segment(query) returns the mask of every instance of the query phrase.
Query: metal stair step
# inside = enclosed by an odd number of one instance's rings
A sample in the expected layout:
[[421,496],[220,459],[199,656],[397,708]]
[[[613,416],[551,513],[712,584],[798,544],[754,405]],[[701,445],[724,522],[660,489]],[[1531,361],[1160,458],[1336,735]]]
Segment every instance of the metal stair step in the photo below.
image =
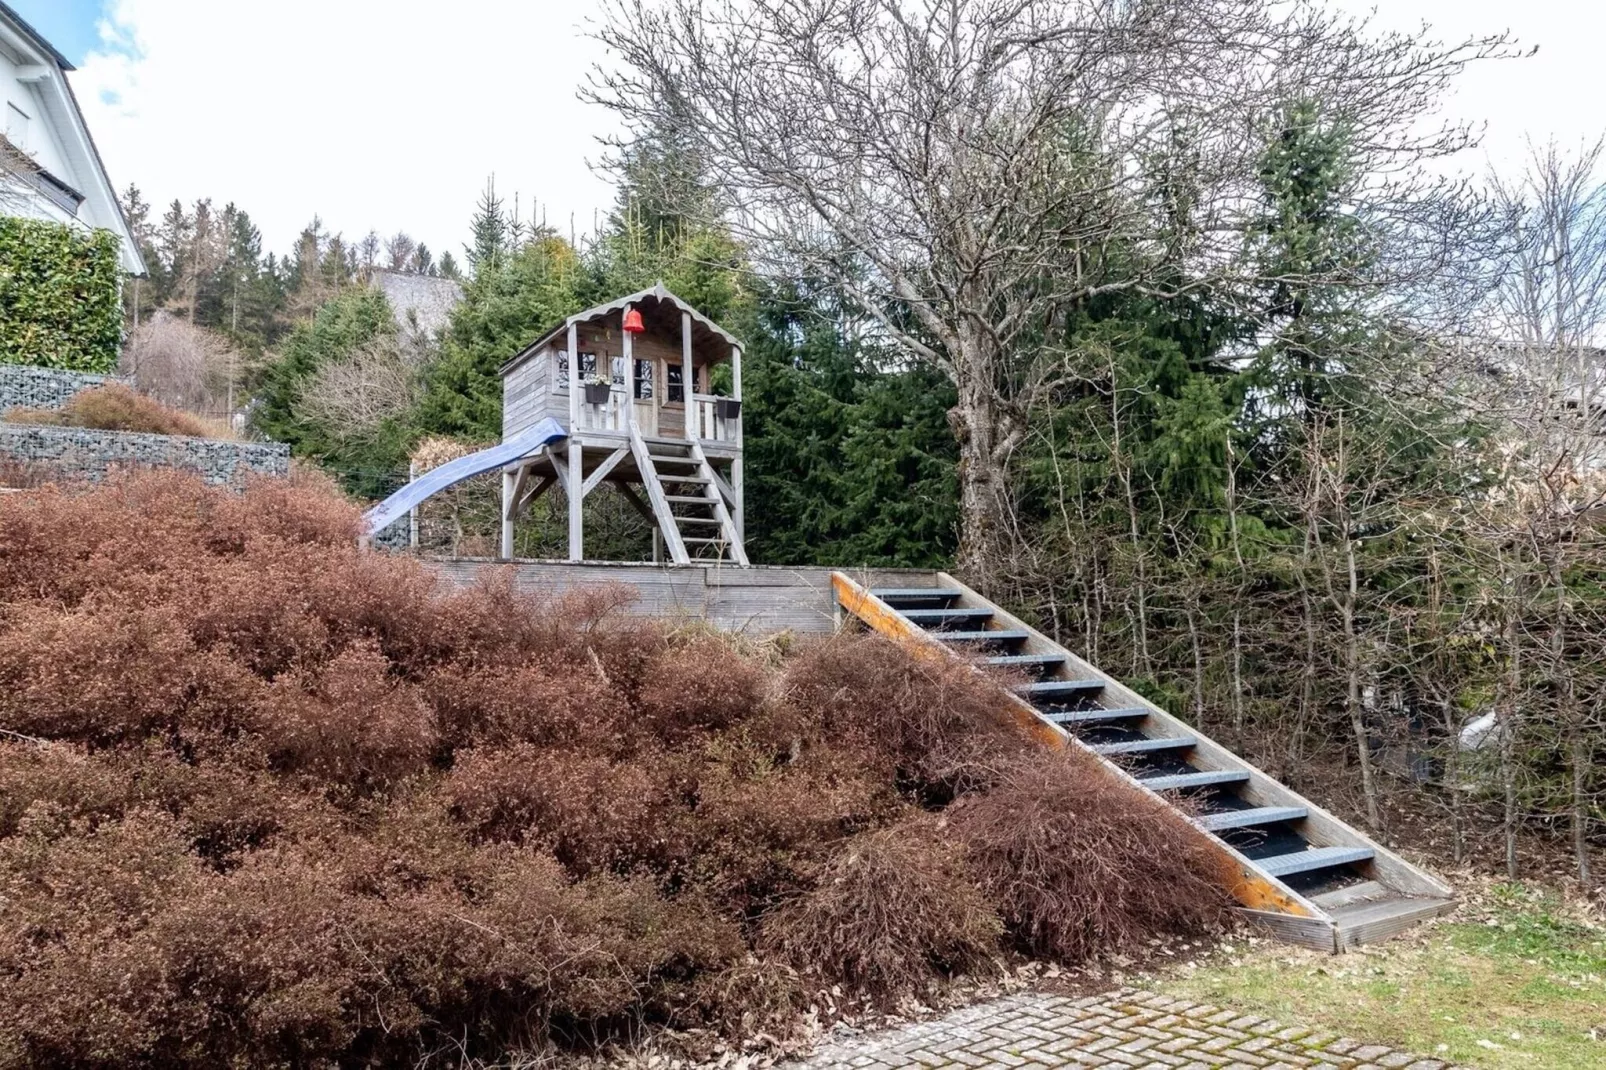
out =
[[1115,708],[1107,709],[1072,711],[1056,711],[1043,714],[1051,722],[1064,726],[1074,726],[1091,725],[1137,720],[1148,717],[1151,711],[1146,708]]
[[1063,663],[1067,661],[1065,655],[1055,654],[1024,654],[1022,655],[1001,655],[987,657],[984,661],[986,665],[1001,667],[1040,667]]
[[961,592],[955,589],[933,588],[883,588],[870,590],[872,595],[887,603],[907,602],[953,601],[961,596]]
[[1109,756],[1134,754],[1191,748],[1198,742],[1194,736],[1180,736],[1143,739],[1092,745],[1092,749],[1098,754]]
[[1306,807],[1257,807],[1254,808],[1203,815],[1198,818],[1199,823],[1209,831],[1218,832],[1262,826],[1281,822],[1300,820],[1309,815]]
[[1332,911],[1343,907],[1399,898],[1400,893],[1378,882],[1369,880],[1357,884],[1349,885],[1324,893],[1309,896],[1311,902],[1325,910]]
[[1339,847],[1326,847],[1259,859],[1256,863],[1263,871],[1277,878],[1315,870],[1367,861],[1374,857],[1374,851],[1369,848]]
[[908,609],[899,611],[910,621],[925,626],[929,624],[940,624],[952,621],[961,621],[979,623],[990,620],[994,615],[992,610],[975,608],[951,609]]
[[1090,694],[1103,689],[1106,685],[1105,680],[1092,679],[1088,680],[1060,680],[1040,681],[1016,686],[1015,691],[1033,699],[1063,696],[1074,696]]
[[1247,771],[1219,770],[1148,777],[1140,777],[1138,781],[1156,792],[1245,783],[1251,778]]
[[994,630],[958,631],[932,632],[932,637],[944,642],[997,642],[1022,641],[1029,638],[1029,633],[1024,630],[998,629]]

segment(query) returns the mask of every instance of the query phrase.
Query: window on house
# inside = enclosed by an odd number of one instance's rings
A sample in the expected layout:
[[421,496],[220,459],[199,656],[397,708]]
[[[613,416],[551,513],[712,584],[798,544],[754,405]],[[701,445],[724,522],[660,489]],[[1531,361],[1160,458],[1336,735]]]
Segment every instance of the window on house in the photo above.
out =
[[611,381],[616,386],[624,386],[626,382],[626,362],[624,356],[616,356],[611,359]]
[[644,400],[653,398],[654,380],[654,361],[638,359],[634,361],[634,398]]
[[666,364],[666,390],[665,401],[669,403],[683,403],[685,399],[683,365],[676,363]]
[[[568,354],[566,350],[559,350],[556,355],[557,359],[557,380],[556,385],[558,391],[568,391],[570,383],[570,370]],[[595,374],[597,357],[594,353],[581,352],[579,356],[579,367],[581,378],[585,379]]]
[[17,148],[26,151],[30,149],[29,138],[29,131],[30,119],[29,115],[14,104],[7,102],[5,136]]

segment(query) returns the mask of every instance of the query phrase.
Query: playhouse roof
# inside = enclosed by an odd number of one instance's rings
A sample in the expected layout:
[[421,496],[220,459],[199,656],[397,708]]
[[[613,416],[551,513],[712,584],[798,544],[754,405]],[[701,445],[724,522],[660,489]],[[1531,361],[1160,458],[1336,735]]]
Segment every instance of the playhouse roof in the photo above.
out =
[[619,312],[630,305],[640,305],[644,316],[659,314],[665,306],[689,313],[693,324],[693,346],[719,339],[733,347],[741,347],[740,340],[696,309],[688,302],[669,291],[660,281],[654,286],[569,316],[522,350],[500,368],[501,375],[506,375],[568,330],[571,325],[578,325]]

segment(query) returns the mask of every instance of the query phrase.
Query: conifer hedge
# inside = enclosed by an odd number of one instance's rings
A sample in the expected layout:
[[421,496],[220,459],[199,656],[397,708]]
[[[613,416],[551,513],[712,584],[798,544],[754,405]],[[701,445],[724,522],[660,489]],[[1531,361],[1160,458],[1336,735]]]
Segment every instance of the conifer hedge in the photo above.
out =
[[103,230],[86,233],[60,223],[0,216],[0,362],[34,365],[83,372],[109,372],[116,368],[121,340],[120,271],[116,236]]

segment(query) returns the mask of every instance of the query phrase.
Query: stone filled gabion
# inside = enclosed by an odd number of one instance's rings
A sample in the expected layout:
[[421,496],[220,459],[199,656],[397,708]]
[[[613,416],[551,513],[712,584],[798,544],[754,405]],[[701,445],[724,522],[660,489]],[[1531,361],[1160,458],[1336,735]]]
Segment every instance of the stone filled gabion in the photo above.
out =
[[0,460],[45,470],[55,479],[99,481],[118,468],[170,468],[198,473],[207,483],[239,487],[252,474],[283,476],[289,474],[290,448],[286,444],[233,442],[188,437],[5,423],[0,421]]
[[112,382],[121,383],[132,387],[132,380],[119,376],[73,372],[56,369],[10,364],[0,364],[0,417],[6,410],[16,407],[50,410],[59,410],[77,393]]

